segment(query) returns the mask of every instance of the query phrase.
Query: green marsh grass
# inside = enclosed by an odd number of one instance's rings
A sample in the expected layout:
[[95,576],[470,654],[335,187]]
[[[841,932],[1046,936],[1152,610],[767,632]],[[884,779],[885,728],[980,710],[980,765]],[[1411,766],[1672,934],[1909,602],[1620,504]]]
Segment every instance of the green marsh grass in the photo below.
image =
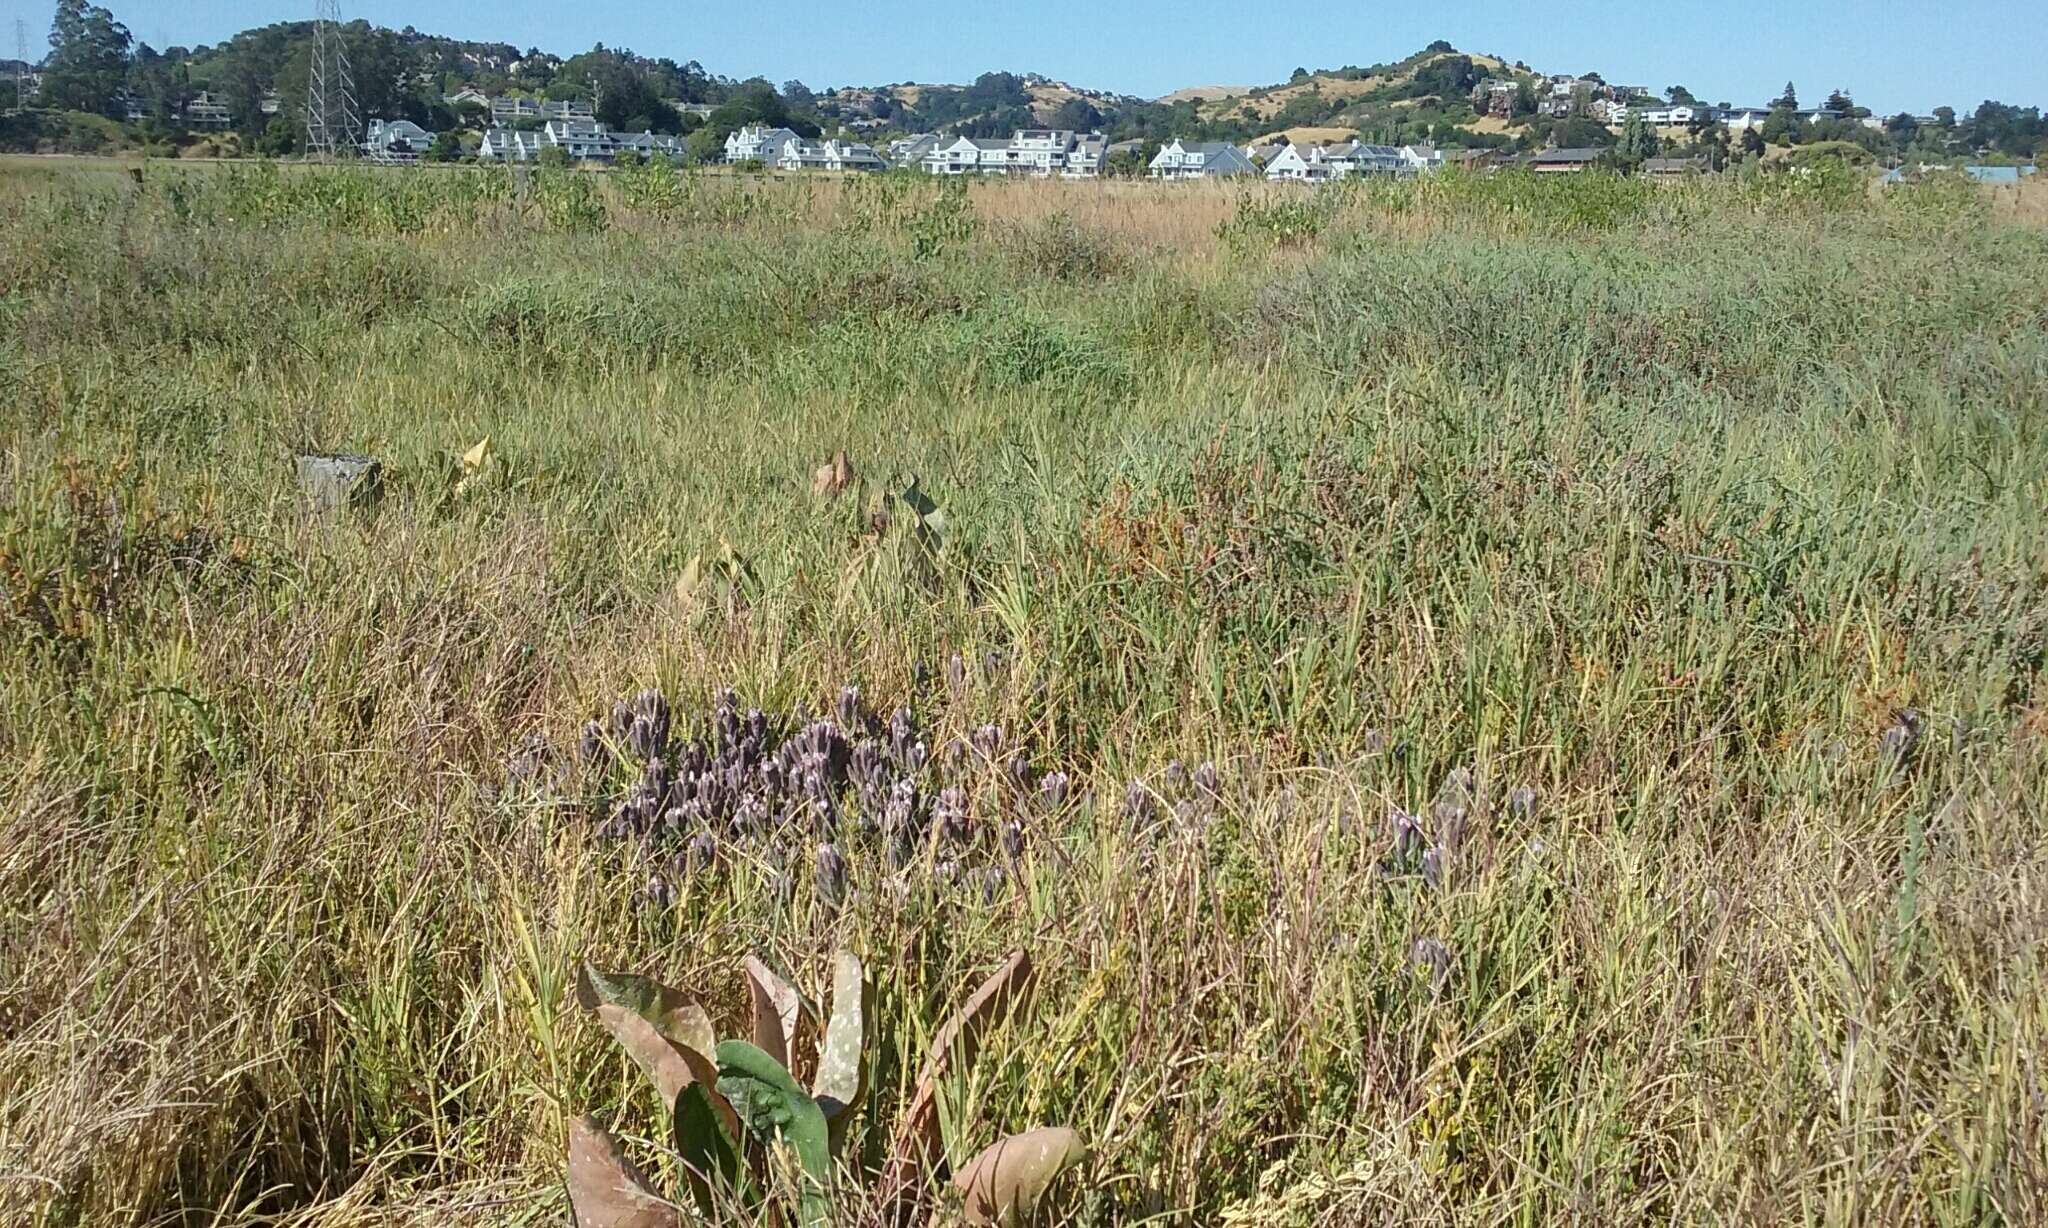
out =
[[[842,942],[863,952],[906,1052],[1005,950],[1030,946],[1043,984],[946,1104],[956,1160],[1007,1131],[1065,1122],[1094,1140],[1081,1223],[1739,1223],[2032,1225],[2048,1215],[2048,850],[2042,818],[2048,711],[2048,232],[2018,212],[1781,184],[1456,179],[1358,190],[1314,202],[1312,233],[1266,224],[1305,196],[1194,185],[821,184],[719,178],[176,168],[70,175],[9,163],[0,182],[0,1221],[35,1225],[561,1223],[564,1123],[586,1109],[658,1138],[631,1071],[563,999],[576,958],[652,972],[707,997],[730,1029],[744,954],[813,970]],[[769,710],[822,706],[848,681],[887,707],[954,653],[1004,664],[922,705],[937,738],[997,720],[1092,795],[1068,826],[1041,831],[1005,895],[886,890],[879,857],[850,854],[856,902],[834,916],[740,860],[656,912],[637,898],[646,871],[571,818],[505,791],[506,759],[533,733],[564,746],[616,697],[658,684],[692,727],[724,684]],[[840,448],[870,484],[916,476],[947,517],[935,569],[911,569],[869,538],[860,508],[813,499],[810,471]],[[1379,876],[1389,806],[1421,813],[1454,767],[1473,767],[1484,802],[1437,890]],[[1115,817],[1125,783],[1177,760],[1219,764],[1226,800],[1215,823],[1142,848]],[[305,514],[289,461],[298,447],[370,451],[390,466],[381,504],[328,522]],[[733,601],[686,601],[676,579],[730,547],[749,573]],[[1927,730],[1903,773],[1881,761],[1878,738],[1909,707]],[[458,492],[459,454],[488,435],[493,463]],[[1441,985],[1410,959],[1421,939],[1450,951]],[[911,1077],[885,1054],[884,1103]]]

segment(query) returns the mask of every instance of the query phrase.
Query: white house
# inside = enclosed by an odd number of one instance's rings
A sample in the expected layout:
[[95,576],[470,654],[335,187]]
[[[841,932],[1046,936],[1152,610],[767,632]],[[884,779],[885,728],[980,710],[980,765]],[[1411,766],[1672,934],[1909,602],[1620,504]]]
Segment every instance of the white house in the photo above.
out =
[[372,119],[362,146],[365,156],[371,160],[382,162],[415,162],[431,147],[435,135],[408,120],[402,119],[390,122],[380,119]]
[[1690,125],[1703,109],[1690,104],[1648,104],[1644,105],[1628,105],[1620,108],[1618,122],[1624,122],[1632,116],[1640,115],[1649,126],[1656,127],[1673,127]]
[[615,155],[616,141],[604,126],[588,120],[550,119],[541,131],[543,145],[562,149],[571,161],[608,161]]
[[1739,132],[1762,127],[1771,112],[1766,107],[1732,107],[1717,109],[1716,116],[1719,122],[1729,130]]
[[940,138],[930,133],[919,133],[890,142],[886,155],[889,162],[896,167],[921,166],[927,154],[940,143]]
[[488,161],[525,162],[537,158],[542,146],[542,134],[537,131],[523,131],[505,127],[492,127],[485,132],[478,150],[478,159]]
[[659,155],[675,160],[681,159],[685,153],[683,142],[675,136],[644,131],[640,134],[620,133],[610,133],[613,144],[612,157],[633,153],[646,160]]
[[1093,178],[1101,173],[1107,153],[1107,139],[1100,133],[1079,134],[1070,130],[1024,129],[1003,140],[957,137],[936,143],[925,153],[921,164],[927,173],[942,175],[991,174],[1025,177]]
[[1161,148],[1149,165],[1148,176],[1155,179],[1191,179],[1256,174],[1258,170],[1243,151],[1226,142],[1186,142],[1177,138]]
[[784,143],[772,165],[785,170],[879,171],[888,169],[888,164],[871,146],[831,139],[818,143],[798,139]]
[[1330,146],[1288,146],[1268,161],[1265,172],[1267,179],[1321,182],[1355,176],[1394,176],[1411,175],[1440,168],[1442,154],[1430,147],[1404,147],[1364,144],[1354,140]]
[[748,125],[736,130],[725,139],[724,160],[729,163],[756,161],[771,165],[779,161],[783,148],[787,143],[800,140],[799,135],[787,128],[768,128],[758,125]]
[[1291,144],[1283,147],[1267,161],[1264,174],[1268,180],[1320,182],[1342,177],[1343,173],[1328,159],[1322,146],[1301,146]]
[[1443,152],[1432,145],[1426,144],[1418,146],[1402,146],[1399,151],[1404,173],[1413,174],[1432,173],[1442,168],[1444,159]]
[[953,175],[974,174],[982,171],[984,154],[999,160],[1007,142],[972,138],[960,136],[952,139],[935,141],[926,151],[921,161],[922,168],[928,173],[936,175]]

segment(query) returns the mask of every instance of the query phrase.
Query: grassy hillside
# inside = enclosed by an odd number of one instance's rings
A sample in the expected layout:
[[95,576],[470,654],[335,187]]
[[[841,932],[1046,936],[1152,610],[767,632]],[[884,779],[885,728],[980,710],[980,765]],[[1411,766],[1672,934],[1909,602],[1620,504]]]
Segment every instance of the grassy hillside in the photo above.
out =
[[[567,998],[575,960],[657,974],[705,1000],[722,1035],[742,1029],[741,958],[757,951],[817,999],[837,944],[869,960],[882,1027],[842,1186],[906,1105],[922,1045],[971,983],[1026,947],[1040,984],[942,1096],[946,1153],[957,1162],[1005,1131],[1066,1122],[1094,1143],[1065,1222],[1259,1225],[1581,1223],[2033,1224],[2048,1216],[2048,960],[2048,682],[2048,207],[1935,182],[1879,199],[1827,174],[1686,184],[1450,176],[1309,195],[1274,186],[751,180],[435,171],[63,166],[0,168],[0,1223],[32,1225],[561,1223],[564,1124],[586,1110],[615,1125],[664,1181],[677,1174],[645,1084]],[[722,746],[721,687],[778,737],[840,710],[853,739],[907,706],[930,758],[903,762],[904,815],[852,784],[731,824],[722,810],[633,838],[637,752],[580,757],[586,722],[647,687],[667,694],[676,741]],[[303,504],[291,458],[299,447],[367,451],[388,465],[381,502],[321,517]],[[838,497],[813,494],[813,469],[844,449],[856,478]],[[813,875],[823,839],[845,860],[844,881]]]

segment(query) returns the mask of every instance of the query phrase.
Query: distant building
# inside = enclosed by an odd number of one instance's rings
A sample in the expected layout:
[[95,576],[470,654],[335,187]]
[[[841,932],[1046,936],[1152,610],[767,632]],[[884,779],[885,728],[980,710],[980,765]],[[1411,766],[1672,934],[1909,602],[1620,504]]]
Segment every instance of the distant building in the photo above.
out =
[[1483,115],[1491,115],[1505,118],[1512,115],[1520,90],[1520,84],[1512,79],[1495,77],[1482,80],[1472,89],[1471,98],[1474,109]]
[[232,125],[233,115],[224,98],[201,90],[183,106],[182,116],[185,127],[202,129],[226,129]]
[[1185,142],[1177,138],[1161,148],[1149,164],[1148,175],[1155,179],[1193,179],[1258,174],[1258,169],[1239,148],[1227,142]]
[[1268,179],[1318,182],[1360,176],[1404,176],[1435,169],[1441,165],[1441,156],[1434,149],[1367,144],[1354,141],[1305,148],[1289,145],[1266,163],[1265,175]]
[[940,138],[930,133],[921,133],[898,139],[889,144],[886,154],[887,160],[895,167],[917,167],[921,165],[925,157],[939,142]]
[[590,102],[583,100],[540,100],[524,97],[507,96],[487,98],[492,123],[511,123],[519,120],[554,119],[573,121],[594,121],[594,110]]
[[1557,174],[1578,173],[1598,164],[1606,157],[1609,150],[1598,147],[1548,149],[1524,155],[1516,163],[1540,174]]
[[772,164],[779,159],[784,145],[802,139],[793,131],[786,128],[769,128],[759,125],[748,125],[736,130],[727,137],[724,146],[724,160],[728,163],[758,161],[764,164]]
[[1070,130],[1022,129],[1006,140],[959,137],[935,143],[920,163],[929,174],[944,175],[971,174],[1042,178],[1046,177],[1089,178],[1100,176],[1107,153],[1107,140],[1100,132],[1081,134]]
[[1641,168],[1643,174],[1655,178],[1679,178],[1706,173],[1709,168],[1705,159],[1700,157],[1654,157],[1644,161]]
[[536,130],[524,130],[497,125],[486,131],[477,153],[481,161],[521,162],[534,161],[547,148],[559,149],[570,162],[612,162],[622,155],[683,157],[684,147],[675,136],[645,132],[639,134],[617,133],[594,121],[555,119]]
[[415,162],[432,146],[434,135],[408,120],[387,121],[380,119],[372,119],[362,147],[365,157],[377,162]]
[[816,142],[798,139],[782,143],[779,154],[769,165],[785,170],[868,171],[885,171],[889,165],[871,146],[832,139]]
[[478,158],[483,161],[528,162],[537,158],[542,147],[541,132],[506,127],[492,127],[485,132],[478,149]]

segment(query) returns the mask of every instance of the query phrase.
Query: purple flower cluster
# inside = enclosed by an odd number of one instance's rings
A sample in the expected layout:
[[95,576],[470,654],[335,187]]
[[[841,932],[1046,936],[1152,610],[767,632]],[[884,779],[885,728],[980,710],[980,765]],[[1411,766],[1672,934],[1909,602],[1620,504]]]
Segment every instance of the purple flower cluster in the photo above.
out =
[[858,847],[877,847],[892,872],[925,866],[946,883],[973,883],[992,899],[1008,882],[1004,863],[1022,858],[1033,821],[1062,813],[1071,789],[1064,772],[1037,773],[1027,750],[996,724],[981,725],[934,756],[911,708],[899,706],[884,719],[865,705],[858,687],[841,689],[826,716],[812,717],[801,708],[782,719],[743,705],[730,687],[720,692],[703,736],[677,735],[666,698],[653,689],[615,705],[606,719],[585,725],[578,746],[584,770],[604,782],[599,837],[634,844],[655,866],[645,894],[658,904],[675,899],[677,880],[714,869],[728,855],[758,856],[771,867],[778,892],[793,890],[792,847],[810,847],[812,893],[826,907],[838,908],[853,891],[850,853]]

